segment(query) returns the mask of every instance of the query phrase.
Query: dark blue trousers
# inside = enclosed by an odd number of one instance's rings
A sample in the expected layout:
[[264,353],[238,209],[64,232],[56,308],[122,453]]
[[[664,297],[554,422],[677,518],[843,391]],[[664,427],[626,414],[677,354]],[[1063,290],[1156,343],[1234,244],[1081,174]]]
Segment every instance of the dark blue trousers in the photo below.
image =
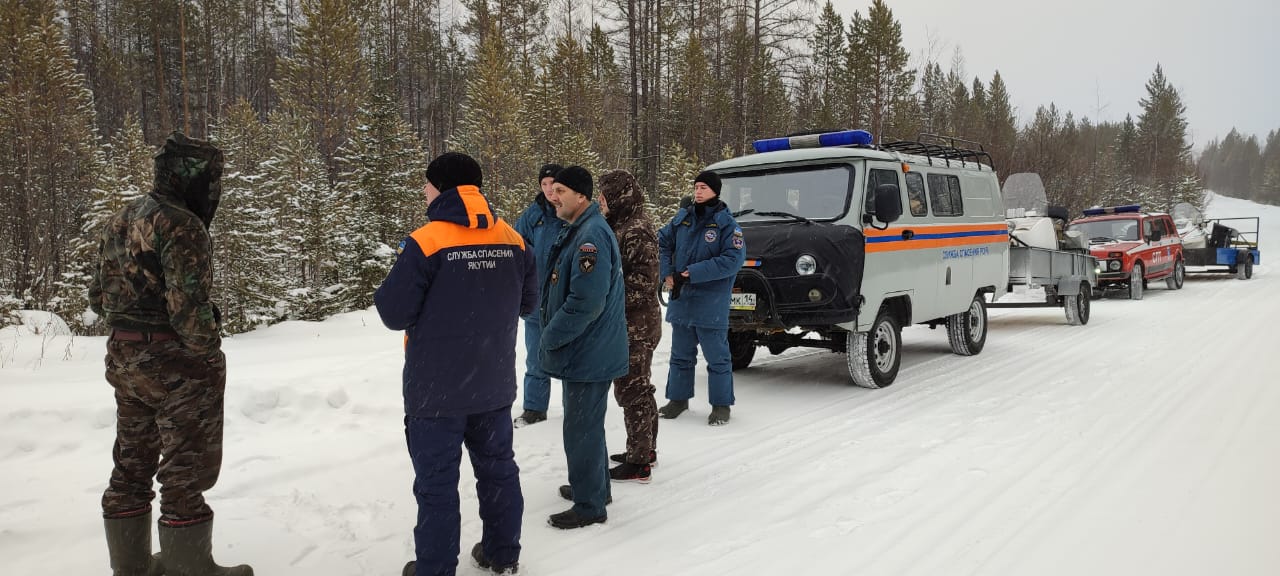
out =
[[451,576],[455,574],[460,546],[460,505],[458,491],[462,444],[466,445],[475,474],[480,516],[483,524],[482,544],[486,557],[495,565],[513,564],[519,559],[522,516],[524,504],[512,446],[512,425],[509,406],[492,412],[459,417],[421,418],[406,416],[405,423],[408,448],[416,475],[413,489],[418,505],[417,523],[414,530],[417,576]]
[[606,515],[605,503],[610,494],[610,483],[604,423],[611,382],[566,382],[563,387],[564,420],[563,427],[563,438],[568,467],[569,481],[574,493],[574,509],[580,516],[594,518]]
[[708,383],[708,398],[711,406],[731,406],[735,404],[733,388],[732,359],[728,344],[728,330],[672,324],[671,352],[666,397],[671,400],[686,401],[694,397],[695,368],[697,361],[697,352],[699,345],[707,363]]
[[540,339],[542,328],[538,319],[524,321],[524,333],[526,348],[526,369],[523,382],[524,392],[523,409],[547,413],[550,399],[550,377],[543,372],[539,355]]

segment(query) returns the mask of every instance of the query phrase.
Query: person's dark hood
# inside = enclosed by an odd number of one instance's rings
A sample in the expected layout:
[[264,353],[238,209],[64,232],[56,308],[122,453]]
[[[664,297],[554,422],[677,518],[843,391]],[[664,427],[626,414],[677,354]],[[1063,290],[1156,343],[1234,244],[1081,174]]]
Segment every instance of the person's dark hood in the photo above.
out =
[[644,215],[645,194],[632,174],[625,170],[613,170],[601,176],[599,180],[600,193],[604,196],[608,206],[608,214],[605,218],[611,226],[617,223],[626,221],[633,217]]
[[174,200],[190,209],[203,223],[206,229],[210,227],[221,198],[221,179],[224,163],[223,153],[216,147],[205,141],[187,137],[182,132],[173,132],[166,140],[163,146],[154,158],[155,176],[153,194]]
[[427,216],[430,221],[445,221],[450,222],[471,228],[484,229],[492,227],[495,221],[490,205],[485,197],[481,193],[478,187],[471,185],[463,185],[443,191],[428,207]]

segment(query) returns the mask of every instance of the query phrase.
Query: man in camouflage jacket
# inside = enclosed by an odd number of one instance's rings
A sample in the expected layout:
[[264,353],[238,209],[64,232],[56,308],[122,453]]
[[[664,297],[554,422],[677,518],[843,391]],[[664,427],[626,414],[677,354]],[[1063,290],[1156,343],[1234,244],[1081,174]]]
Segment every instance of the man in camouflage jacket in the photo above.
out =
[[[106,378],[114,388],[117,407],[117,436],[113,452],[114,468],[102,502],[111,566],[117,576],[142,574],[252,576],[248,565],[228,569],[217,566],[211,557],[212,511],[202,495],[216,484],[222,460],[223,415],[226,363],[221,348],[218,313],[209,298],[212,285],[212,250],[209,229],[219,201],[223,155],[216,147],[174,132],[155,157],[154,191],[133,201],[110,219],[100,239],[100,260],[89,288],[90,306],[113,329],[107,343]],[[153,476],[161,483],[159,532],[162,551],[157,559],[151,556],[150,526]]]
[[650,368],[653,352],[661,337],[661,315],[657,296],[659,267],[658,243],[655,227],[645,211],[643,191],[631,173],[624,170],[614,170],[600,177],[601,207],[620,247],[625,286],[625,309],[628,327],[629,359],[629,374],[614,381],[615,399],[623,409],[627,435],[626,454],[611,455],[612,460],[622,463],[610,471],[611,480],[649,482],[652,465],[656,460],[656,439],[658,428],[658,415]]

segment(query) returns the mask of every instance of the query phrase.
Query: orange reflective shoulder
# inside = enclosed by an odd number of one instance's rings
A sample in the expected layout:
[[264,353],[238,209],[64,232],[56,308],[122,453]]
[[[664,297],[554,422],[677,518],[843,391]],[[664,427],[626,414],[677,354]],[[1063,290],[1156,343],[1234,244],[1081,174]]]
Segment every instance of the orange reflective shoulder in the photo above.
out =
[[465,246],[490,245],[512,245],[525,249],[524,239],[508,225],[498,226],[482,229],[469,228],[454,223],[441,221],[429,223],[411,234],[411,236],[422,250],[424,256],[429,257],[442,250]]

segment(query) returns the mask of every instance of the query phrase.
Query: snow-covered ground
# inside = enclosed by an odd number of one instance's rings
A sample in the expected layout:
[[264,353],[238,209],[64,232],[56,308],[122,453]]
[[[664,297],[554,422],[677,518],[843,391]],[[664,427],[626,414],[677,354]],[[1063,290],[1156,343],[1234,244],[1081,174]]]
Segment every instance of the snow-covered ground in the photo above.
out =
[[[650,485],[616,484],[608,524],[567,533],[545,526],[545,517],[566,507],[555,490],[566,479],[557,399],[548,422],[516,431],[516,449],[526,501],[521,573],[540,575],[769,574],[1280,575],[1280,356],[1275,347],[1280,301],[1268,260],[1280,256],[1280,209],[1216,197],[1209,216],[1262,215],[1263,263],[1249,282],[1226,277],[1191,277],[1180,292],[1154,282],[1144,301],[1097,300],[1089,326],[1067,327],[1060,309],[992,311],[987,348],[976,358],[951,355],[944,332],[915,326],[904,331],[906,354],[896,385],[878,392],[851,387],[840,355],[798,349],[772,358],[762,349],[753,367],[735,374],[737,401],[730,426],[707,427],[704,373],[691,415],[661,423],[659,466]],[[400,334],[385,330],[371,310],[316,323],[289,323],[226,339],[229,375],[223,479],[208,496],[218,513],[214,552],[225,563],[253,563],[259,574],[395,575],[410,557],[415,507],[402,427]],[[111,467],[114,409],[110,387],[102,377],[104,340],[7,328],[0,334],[0,572],[7,575],[108,574],[98,501]],[[474,491],[463,470],[463,551],[480,536]],[[622,447],[621,411],[613,407],[607,420],[610,447]],[[668,339],[654,361],[655,380],[664,381]],[[462,560],[459,574],[481,574]]]

